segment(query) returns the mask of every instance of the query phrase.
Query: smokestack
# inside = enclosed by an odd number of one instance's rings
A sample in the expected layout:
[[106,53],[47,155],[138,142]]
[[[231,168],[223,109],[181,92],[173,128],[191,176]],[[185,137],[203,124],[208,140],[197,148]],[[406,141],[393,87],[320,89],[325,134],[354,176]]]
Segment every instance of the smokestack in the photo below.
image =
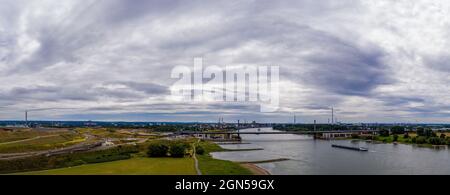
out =
[[332,106],[332,115],[331,120],[332,118],[332,124],[334,124],[334,108]]
[[316,131],[316,120],[314,120],[314,131]]
[[296,115],[294,115],[294,124],[296,124]]
[[25,111],[25,126],[28,127],[28,111]]

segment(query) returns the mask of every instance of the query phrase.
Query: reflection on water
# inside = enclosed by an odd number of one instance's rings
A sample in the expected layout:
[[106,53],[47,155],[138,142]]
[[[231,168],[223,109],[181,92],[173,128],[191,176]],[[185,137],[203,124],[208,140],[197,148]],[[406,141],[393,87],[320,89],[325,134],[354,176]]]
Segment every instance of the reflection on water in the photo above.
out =
[[[215,158],[236,161],[256,161],[272,159],[287,158],[292,160],[279,162],[258,164],[260,167],[264,168],[273,174],[379,174],[450,174],[450,153],[448,149],[440,150],[416,147],[411,145],[376,144],[368,143],[364,141],[339,140],[337,141],[315,140],[312,137],[304,135],[242,135],[243,141],[252,144],[229,145],[222,145],[222,147],[232,149],[262,148],[265,150],[230,152],[221,152],[212,154]],[[362,152],[330,147],[332,143],[343,145],[365,147],[369,148],[369,152]],[[275,131],[268,128],[261,131]],[[255,129],[247,129],[246,131],[258,131]]]

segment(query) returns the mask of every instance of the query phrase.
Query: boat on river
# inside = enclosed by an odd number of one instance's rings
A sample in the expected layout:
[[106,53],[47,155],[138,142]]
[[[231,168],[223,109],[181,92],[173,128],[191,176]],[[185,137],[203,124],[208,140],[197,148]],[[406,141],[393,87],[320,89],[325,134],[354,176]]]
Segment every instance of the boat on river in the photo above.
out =
[[332,144],[332,147],[337,148],[347,149],[351,150],[360,151],[367,152],[368,150],[368,148],[362,147],[356,147],[348,146],[340,145]]

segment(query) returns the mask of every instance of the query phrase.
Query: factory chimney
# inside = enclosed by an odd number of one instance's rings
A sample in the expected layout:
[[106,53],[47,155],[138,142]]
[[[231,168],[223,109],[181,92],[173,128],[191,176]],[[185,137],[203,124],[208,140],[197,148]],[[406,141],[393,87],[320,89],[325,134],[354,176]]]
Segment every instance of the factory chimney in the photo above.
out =
[[25,114],[25,126],[28,127],[28,112],[26,109]]

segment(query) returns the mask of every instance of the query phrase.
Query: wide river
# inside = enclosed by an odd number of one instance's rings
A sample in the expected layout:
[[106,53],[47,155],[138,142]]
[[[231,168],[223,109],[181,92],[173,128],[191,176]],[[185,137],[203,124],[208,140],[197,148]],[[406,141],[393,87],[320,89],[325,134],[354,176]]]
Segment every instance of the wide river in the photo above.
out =
[[[450,149],[437,149],[418,147],[411,145],[397,144],[374,144],[363,141],[339,140],[330,141],[322,140],[314,140],[312,137],[304,135],[289,135],[241,135],[243,142],[250,144],[220,145],[224,148],[235,149],[262,148],[264,150],[227,152],[218,152],[212,154],[214,158],[235,161],[255,161],[286,158],[291,160],[284,161],[258,164],[257,165],[265,169],[275,175],[305,175],[338,174],[349,174],[353,175],[366,174],[413,174],[417,175],[424,174],[450,174]],[[342,145],[366,147],[369,148],[369,152],[362,152],[331,147],[331,143]],[[261,132],[276,131],[270,128],[262,128]],[[240,130],[254,132],[259,131],[256,129]]]

